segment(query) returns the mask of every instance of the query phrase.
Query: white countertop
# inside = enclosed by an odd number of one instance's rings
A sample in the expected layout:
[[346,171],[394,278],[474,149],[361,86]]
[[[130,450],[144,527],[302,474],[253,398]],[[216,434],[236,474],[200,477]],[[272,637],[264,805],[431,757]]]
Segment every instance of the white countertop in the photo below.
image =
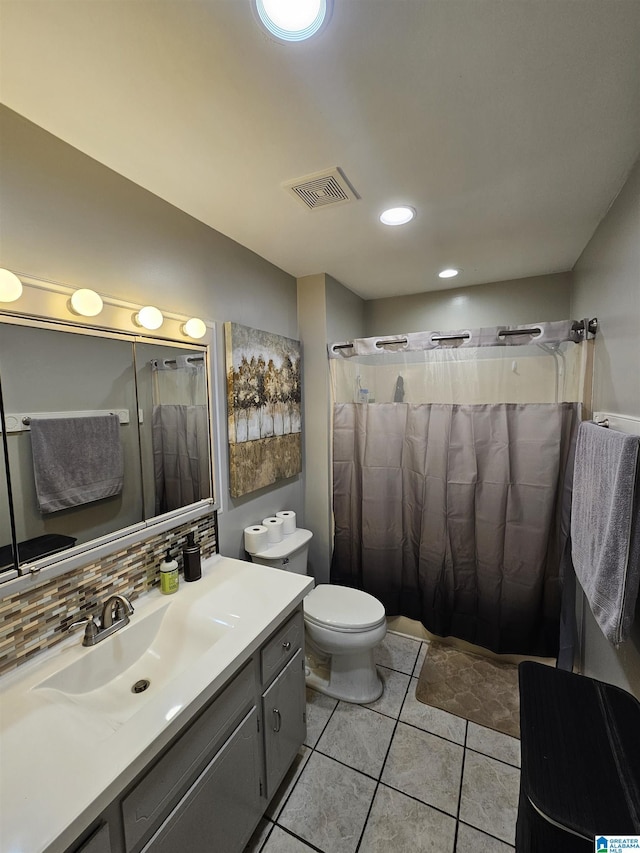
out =
[[[169,742],[189,718],[202,707],[267,638],[279,622],[296,608],[314,584],[311,578],[217,555],[203,561],[203,579],[189,584],[182,580],[177,594],[166,596],[155,590],[135,600],[131,624],[101,642],[107,645],[115,636],[126,642],[126,632],[139,620],[168,605],[168,626],[183,626],[187,633],[195,608],[211,622],[224,623],[224,634],[180,669],[178,675],[162,684],[150,687],[139,708],[125,720],[96,710],[40,686],[43,681],[100,647],[83,648],[82,632],[0,679],[0,853],[57,853],[64,850],[138,772]],[[176,627],[176,646],[180,645],[182,630]]]

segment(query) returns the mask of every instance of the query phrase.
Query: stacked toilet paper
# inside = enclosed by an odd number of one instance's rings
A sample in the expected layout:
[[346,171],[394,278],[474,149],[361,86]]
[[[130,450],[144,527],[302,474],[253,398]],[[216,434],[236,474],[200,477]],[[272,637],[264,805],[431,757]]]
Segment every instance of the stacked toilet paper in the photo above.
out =
[[256,553],[268,546],[282,541],[284,537],[295,532],[296,528],[296,512],[289,510],[277,512],[274,516],[263,519],[262,524],[258,524],[247,527],[244,531],[244,541],[246,551],[251,554]]
[[283,523],[283,535],[289,535],[295,532],[296,528],[296,512],[289,510],[285,510],[276,513],[276,518],[281,519]]

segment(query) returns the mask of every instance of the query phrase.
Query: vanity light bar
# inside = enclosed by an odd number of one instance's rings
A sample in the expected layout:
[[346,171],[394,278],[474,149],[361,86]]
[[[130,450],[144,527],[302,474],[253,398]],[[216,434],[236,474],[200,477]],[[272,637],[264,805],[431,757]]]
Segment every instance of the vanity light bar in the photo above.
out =
[[[92,289],[86,288],[77,289],[65,284],[41,277],[0,268],[0,304],[16,302],[23,296],[28,300],[24,316],[39,316],[39,311],[28,305],[37,297],[29,290],[42,290],[66,299],[66,303],[54,309],[50,319],[64,322],[62,312],[65,308],[72,315],[89,318],[94,318],[101,314],[105,306],[115,309],[133,311],[132,318],[134,325],[153,331],[159,329],[166,319],[177,324],[181,334],[194,340],[198,340],[206,336],[210,325],[200,318],[171,313],[164,313],[154,306],[142,306],[116,298],[101,295]],[[127,326],[127,320],[120,317],[117,321],[111,320],[102,328],[106,330],[121,330]],[[172,329],[171,337],[178,337]],[[6,312],[15,313],[13,307]]]

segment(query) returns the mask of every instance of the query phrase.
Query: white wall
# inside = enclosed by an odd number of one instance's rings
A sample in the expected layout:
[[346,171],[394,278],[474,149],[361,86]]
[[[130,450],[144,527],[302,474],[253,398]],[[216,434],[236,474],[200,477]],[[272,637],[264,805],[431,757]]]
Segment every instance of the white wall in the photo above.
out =
[[[594,410],[640,417],[640,160],[631,173],[625,185],[575,266],[572,311],[575,316],[598,316],[599,330],[596,340],[594,366]],[[585,612],[583,663],[586,674],[630,690],[640,697],[640,604],[638,605],[631,638],[617,650],[606,641],[586,605]]]
[[23,273],[97,291],[141,305],[151,303],[165,310],[218,322],[218,403],[221,416],[216,437],[223,449],[221,512],[219,519],[220,549],[226,556],[244,556],[242,534],[243,528],[281,509],[293,509],[303,518],[303,476],[297,476],[277,485],[232,501],[228,494],[228,468],[226,452],[226,406],[224,384],[224,345],[221,324],[228,320],[297,339],[296,280],[262,258],[105,167],[5,107],[0,107],[1,164],[0,175],[0,213],[2,224],[0,265]]

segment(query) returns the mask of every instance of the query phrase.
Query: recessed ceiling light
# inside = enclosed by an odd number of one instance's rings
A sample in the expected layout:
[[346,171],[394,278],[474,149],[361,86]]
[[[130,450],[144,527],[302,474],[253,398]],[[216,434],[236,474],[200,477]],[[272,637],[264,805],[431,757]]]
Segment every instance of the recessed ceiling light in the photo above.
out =
[[416,214],[415,210],[411,207],[407,206],[399,206],[385,210],[380,216],[380,220],[383,224],[393,226],[406,224],[414,218]]
[[441,270],[438,274],[440,278],[451,278],[456,276],[459,274],[459,270],[454,268],[449,268]]
[[306,40],[317,33],[327,21],[331,0],[255,0],[255,5],[260,21],[270,34],[284,41],[294,42]]

